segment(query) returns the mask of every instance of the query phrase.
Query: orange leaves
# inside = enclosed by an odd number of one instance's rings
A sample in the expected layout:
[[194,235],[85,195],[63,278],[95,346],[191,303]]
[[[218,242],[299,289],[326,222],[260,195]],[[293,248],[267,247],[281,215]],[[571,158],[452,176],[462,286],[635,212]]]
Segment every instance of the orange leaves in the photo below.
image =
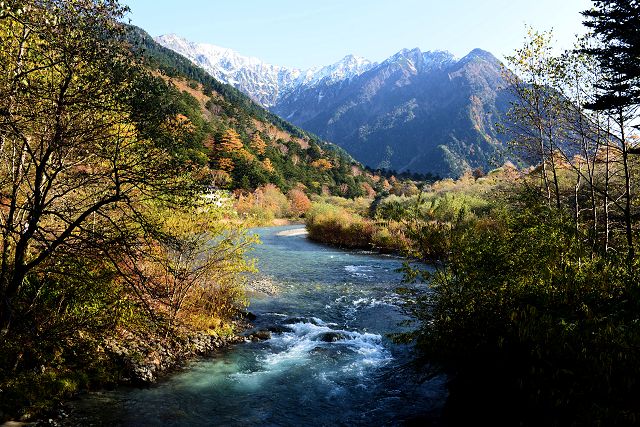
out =
[[299,217],[305,214],[311,207],[311,202],[307,195],[302,190],[298,188],[294,188],[288,192],[287,197],[290,203],[290,214],[293,216]]
[[365,182],[361,184],[361,188],[362,188],[364,192],[366,197],[373,199],[376,195],[376,191],[375,190],[369,183]]
[[329,170],[333,168],[333,164],[328,160],[324,158],[320,158],[320,159],[313,161],[310,165],[315,168],[317,168],[324,171]]
[[250,147],[254,150],[256,154],[260,155],[264,155],[266,150],[267,145],[262,139],[258,133],[255,133],[252,138],[250,143]]
[[177,114],[176,116],[172,117],[166,122],[165,126],[166,130],[173,134],[187,133],[191,133],[195,131],[195,127],[191,121],[188,117],[182,114]]
[[238,133],[232,129],[227,129],[223,134],[219,146],[220,150],[227,153],[237,151],[243,148],[243,144]]
[[229,158],[228,158],[223,157],[218,159],[217,164],[218,162],[218,169],[219,169],[226,172],[231,172],[235,169],[235,164],[233,160]]

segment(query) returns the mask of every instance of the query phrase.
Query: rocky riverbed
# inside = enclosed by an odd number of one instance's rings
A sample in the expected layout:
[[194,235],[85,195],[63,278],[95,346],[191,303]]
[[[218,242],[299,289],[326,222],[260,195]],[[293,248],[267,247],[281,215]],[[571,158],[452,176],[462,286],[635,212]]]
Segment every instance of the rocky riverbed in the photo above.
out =
[[203,332],[182,331],[177,335],[168,337],[148,336],[139,336],[129,333],[122,337],[105,342],[104,351],[111,356],[120,372],[120,382],[125,384],[142,385],[153,383],[163,374],[179,367],[186,361],[195,357],[210,354],[216,350],[238,342],[243,342],[246,338],[239,336],[231,336],[227,337]]
[[[239,343],[261,339],[267,339],[263,331],[256,331],[248,321],[256,318],[250,313],[245,313],[240,319],[236,320],[234,329],[240,334],[225,336],[211,332],[195,331],[183,329],[174,330],[171,334],[161,333],[120,331],[113,337],[105,341],[100,350],[106,363],[109,365],[108,370],[114,373],[113,385],[143,387],[149,386],[165,376],[181,368],[189,361],[202,356],[215,356],[215,352]],[[1,425],[14,427],[25,426],[48,427],[59,426],[77,426],[85,424],[74,418],[75,404],[73,400],[58,406],[40,415],[38,419],[27,421],[10,421]]]

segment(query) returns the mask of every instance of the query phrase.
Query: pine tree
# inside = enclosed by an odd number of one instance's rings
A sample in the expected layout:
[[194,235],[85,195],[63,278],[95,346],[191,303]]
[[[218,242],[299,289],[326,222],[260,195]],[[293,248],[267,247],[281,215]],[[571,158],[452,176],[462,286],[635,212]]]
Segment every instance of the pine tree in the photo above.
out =
[[591,106],[595,109],[603,110],[623,106],[627,106],[640,103],[640,2],[633,0],[595,0],[595,8],[582,13],[587,19],[583,24],[592,29],[601,44],[595,47],[585,48],[584,52],[597,58],[603,69],[609,72],[600,86],[602,92],[598,98]]
[[583,52],[596,58],[604,74],[601,80],[596,86],[600,91],[588,107],[594,110],[608,112],[617,128],[612,136],[616,141],[622,157],[623,175],[625,181],[624,204],[624,213],[625,233],[628,247],[627,258],[627,266],[631,269],[635,255],[632,222],[632,181],[628,156],[632,148],[630,144],[631,134],[634,130],[633,124],[638,118],[637,112],[640,105],[640,4],[635,0],[596,0],[594,9],[583,12],[587,20],[583,23],[594,31],[594,37],[598,43],[593,47],[583,49]]

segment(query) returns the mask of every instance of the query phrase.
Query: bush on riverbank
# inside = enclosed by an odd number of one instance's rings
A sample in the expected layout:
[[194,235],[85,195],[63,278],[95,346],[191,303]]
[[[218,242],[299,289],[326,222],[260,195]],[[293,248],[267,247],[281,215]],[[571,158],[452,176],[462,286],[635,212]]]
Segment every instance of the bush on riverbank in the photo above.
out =
[[279,188],[272,184],[268,184],[257,188],[254,192],[238,192],[235,199],[234,206],[240,217],[245,227],[266,226],[273,225],[274,221],[280,219],[288,219],[296,221],[300,220],[311,207],[311,201],[304,191],[302,187],[293,188],[285,195],[281,192]]
[[315,240],[334,245],[347,248],[354,248],[369,249],[371,243],[374,231],[374,226],[370,221],[354,213],[349,212],[344,208],[326,203],[315,203],[307,213],[306,218],[306,225],[310,238]]
[[594,255],[586,237],[576,232],[573,220],[536,201],[530,201],[507,214],[488,220],[476,220],[454,228],[451,233],[451,252],[444,267],[433,276],[432,285],[433,293],[421,301],[415,312],[424,322],[416,341],[427,360],[437,361],[454,373],[449,413],[453,420],[468,421],[461,413],[482,414],[497,422],[566,425],[583,424],[626,425],[635,423],[639,415],[636,403],[640,395],[640,327],[638,321],[639,303],[636,271],[626,269],[623,257],[617,254]]
[[311,209],[306,216],[306,223],[310,238],[320,242],[346,247],[372,249],[382,252],[400,253],[410,257],[426,261],[438,261],[446,259],[450,250],[449,239],[452,224],[490,215],[496,207],[495,203],[502,195],[505,187],[511,185],[513,177],[512,169],[508,169],[508,174],[501,170],[495,172],[489,177],[476,180],[470,176],[464,176],[459,181],[448,180],[424,186],[418,194],[405,195],[381,194],[375,200],[359,199],[349,200],[337,197],[316,197]]

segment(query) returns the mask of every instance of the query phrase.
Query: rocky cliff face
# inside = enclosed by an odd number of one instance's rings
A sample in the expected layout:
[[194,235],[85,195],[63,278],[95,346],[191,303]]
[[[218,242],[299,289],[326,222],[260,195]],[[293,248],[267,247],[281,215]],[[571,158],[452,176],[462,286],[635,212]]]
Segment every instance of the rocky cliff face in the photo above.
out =
[[491,168],[494,161],[499,163],[505,137],[496,132],[496,123],[503,121],[511,99],[505,88],[499,61],[490,53],[476,49],[460,60],[445,52],[424,52],[415,49],[401,51],[387,60],[351,80],[299,89],[284,97],[271,110],[297,125],[341,145],[357,159],[370,166],[412,171],[437,173],[442,176],[457,176],[469,168]]

